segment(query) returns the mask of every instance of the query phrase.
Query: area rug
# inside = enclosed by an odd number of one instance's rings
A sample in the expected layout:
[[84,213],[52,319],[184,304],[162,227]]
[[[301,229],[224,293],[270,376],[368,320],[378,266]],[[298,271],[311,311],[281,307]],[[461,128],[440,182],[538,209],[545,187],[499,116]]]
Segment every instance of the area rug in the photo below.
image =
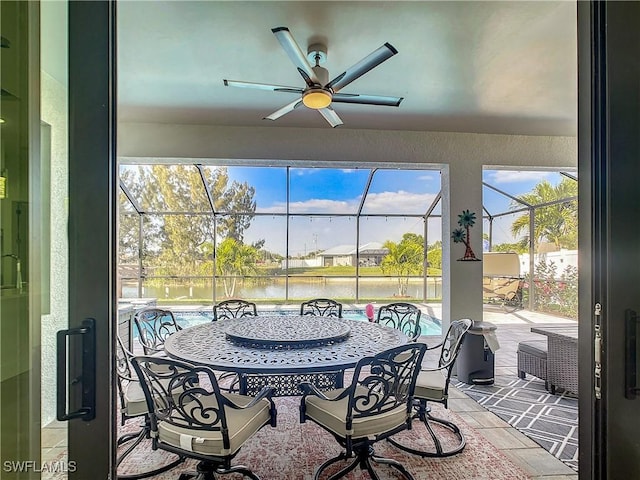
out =
[[[243,464],[249,467],[263,480],[311,480],[317,467],[326,460],[339,453],[340,449],[333,437],[312,422],[299,423],[299,397],[281,397],[276,399],[278,414],[278,427],[265,427],[247,442],[235,459],[233,464]],[[439,459],[423,458],[406,453],[383,441],[375,447],[376,454],[401,461],[417,480],[432,478],[451,480],[522,480],[531,478],[503,454],[452,412],[434,406],[434,414],[450,419],[460,426],[467,439],[467,446],[461,454],[452,457]],[[138,472],[142,469],[149,469],[164,462],[169,454],[151,449],[150,441],[143,441],[120,467],[119,474]],[[426,431],[415,421],[416,428],[400,434],[402,440],[417,446],[426,446]],[[150,478],[157,480],[174,480],[181,472],[195,469],[195,461],[189,460],[170,471]],[[402,478],[393,470],[380,465],[379,471],[382,479],[395,479]],[[369,475],[358,468],[345,477],[350,480],[369,480]],[[139,422],[131,419],[121,431],[134,430]],[[241,480],[241,476],[236,473],[220,477],[230,480]]]
[[496,376],[494,385],[469,385],[460,381],[455,386],[488,410],[501,418],[544,448],[574,470],[578,472],[578,398],[570,393],[558,392],[555,396],[545,390],[543,381],[534,378],[523,380],[518,378]]

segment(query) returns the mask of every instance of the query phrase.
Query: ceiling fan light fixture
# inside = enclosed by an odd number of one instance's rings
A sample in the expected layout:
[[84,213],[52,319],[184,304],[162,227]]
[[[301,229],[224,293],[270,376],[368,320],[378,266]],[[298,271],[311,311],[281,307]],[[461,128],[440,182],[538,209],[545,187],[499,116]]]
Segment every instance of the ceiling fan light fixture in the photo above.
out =
[[393,56],[399,52],[391,44],[386,43],[329,81],[329,71],[320,65],[326,61],[327,55],[327,49],[326,44],[315,43],[310,45],[307,50],[307,55],[302,51],[287,27],[278,27],[270,29],[304,81],[303,87],[277,85],[229,80],[223,80],[225,86],[230,86],[296,94],[296,99],[263,118],[270,120],[275,120],[303,105],[309,109],[316,110],[328,122],[331,127],[336,127],[343,124],[339,116],[331,107],[332,102],[366,105],[393,106],[398,107],[403,98],[377,95],[347,94],[340,92],[343,88]]
[[319,110],[328,107],[332,101],[332,97],[331,93],[323,89],[318,88],[309,90],[303,93],[302,100],[304,105],[309,108]]

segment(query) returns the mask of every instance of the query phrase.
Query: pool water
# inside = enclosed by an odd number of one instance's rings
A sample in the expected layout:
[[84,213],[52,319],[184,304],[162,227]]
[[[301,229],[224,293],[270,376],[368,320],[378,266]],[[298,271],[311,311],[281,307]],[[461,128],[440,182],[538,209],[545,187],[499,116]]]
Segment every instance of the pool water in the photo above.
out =
[[[213,313],[208,311],[173,311],[174,315],[178,324],[184,328],[200,324],[209,322],[213,320]],[[422,335],[431,336],[437,336],[441,335],[442,331],[441,325],[439,320],[428,316],[422,316],[421,321]],[[364,321],[368,321],[364,311],[356,310],[343,311],[343,318],[351,320]],[[278,311],[277,314],[298,314],[297,312],[291,311]]]

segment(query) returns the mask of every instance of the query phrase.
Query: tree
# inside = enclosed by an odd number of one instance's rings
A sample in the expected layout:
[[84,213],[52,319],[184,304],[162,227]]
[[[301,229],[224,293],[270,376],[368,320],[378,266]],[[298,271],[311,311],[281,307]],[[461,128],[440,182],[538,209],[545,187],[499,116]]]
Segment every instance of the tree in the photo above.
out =
[[442,270],[442,241],[438,240],[430,244],[427,245],[427,257],[428,267],[432,269],[438,270]]
[[397,276],[398,295],[402,297],[407,296],[409,277],[412,275],[417,275],[423,273],[424,249],[424,241],[422,236],[411,233],[405,233],[401,241],[397,244],[389,240],[385,242],[383,246],[388,250],[388,254],[381,260],[381,269],[384,274],[392,274]]
[[[202,271],[204,265],[211,271],[211,248],[206,246],[213,243],[214,233],[220,238],[232,238],[241,243],[245,230],[249,227],[255,212],[256,204],[254,200],[255,189],[246,183],[230,182],[227,168],[202,169],[204,180],[209,190],[216,215],[215,222],[200,172],[194,165],[151,165],[121,171],[121,177],[144,212],[143,223],[143,256],[145,264],[156,267],[156,275],[188,276]],[[154,215],[154,211],[164,215]]]
[[[538,246],[540,242],[547,241],[555,244],[557,248],[577,249],[577,201],[570,198],[577,197],[577,182],[565,177],[558,185],[554,186],[549,182],[545,180],[536,185],[532,192],[518,196],[519,199],[531,205],[538,205],[561,200],[565,201],[534,209],[535,215],[534,219],[535,229],[533,233],[534,246]],[[516,237],[523,232],[527,232],[521,242],[525,247],[529,245],[529,214],[524,214],[514,220],[511,226],[511,232]],[[511,209],[521,208],[522,204],[513,201]]]
[[[120,195],[120,210],[118,230],[119,234],[119,253],[122,263],[137,263],[143,240],[139,235],[140,215],[121,190]],[[120,180],[126,186],[141,207],[143,211],[148,211],[148,194],[145,190],[139,175],[140,167],[135,168],[128,168],[120,170]],[[158,222],[148,222],[149,217],[143,216],[144,240],[145,248],[150,252],[158,252],[162,241],[162,229]]]
[[498,244],[493,246],[491,252],[513,253],[511,252],[520,254],[528,253],[528,246],[524,245],[520,242],[521,243],[506,243]]
[[442,246],[434,247],[428,249],[427,256],[428,265],[431,269],[435,269],[442,270]]
[[222,278],[226,297],[233,297],[238,278],[252,274],[256,272],[256,264],[258,257],[258,251],[255,247],[248,245],[244,245],[233,238],[229,237],[218,245],[216,256],[216,274]]
[[139,215],[131,210],[134,209],[124,207],[128,202],[122,192],[120,195],[120,207],[118,223],[119,245],[118,251],[120,264],[137,264],[139,252]]

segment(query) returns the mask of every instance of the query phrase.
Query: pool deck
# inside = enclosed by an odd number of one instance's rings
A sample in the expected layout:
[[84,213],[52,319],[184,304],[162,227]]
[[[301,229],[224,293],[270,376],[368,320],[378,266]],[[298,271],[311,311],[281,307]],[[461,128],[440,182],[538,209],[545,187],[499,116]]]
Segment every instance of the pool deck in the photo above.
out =
[[[575,322],[575,320],[544,313],[532,311],[524,309],[509,313],[505,312],[500,306],[494,305],[485,305],[483,313],[483,321],[490,322],[497,325],[532,326],[543,324],[558,324]],[[259,313],[268,313],[297,312],[299,308],[299,304],[295,303],[290,304],[274,305],[259,305],[258,308]],[[201,305],[163,305],[158,307],[168,309],[172,311],[187,312],[209,312],[213,309],[211,305],[199,304]],[[439,303],[425,303],[411,302],[420,307],[423,313],[437,320],[441,320],[442,316],[442,305]],[[343,304],[343,311],[364,311],[366,304]]]

